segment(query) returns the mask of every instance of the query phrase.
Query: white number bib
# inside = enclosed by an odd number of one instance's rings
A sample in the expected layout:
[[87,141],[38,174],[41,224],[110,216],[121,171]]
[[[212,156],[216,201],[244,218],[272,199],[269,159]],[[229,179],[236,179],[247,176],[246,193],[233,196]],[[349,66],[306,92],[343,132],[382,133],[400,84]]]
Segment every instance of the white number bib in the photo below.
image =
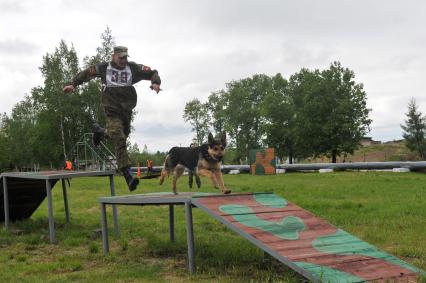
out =
[[123,70],[117,69],[113,67],[109,64],[106,71],[106,81],[107,87],[114,87],[131,86],[132,84],[132,74],[129,65],[126,65],[126,66]]

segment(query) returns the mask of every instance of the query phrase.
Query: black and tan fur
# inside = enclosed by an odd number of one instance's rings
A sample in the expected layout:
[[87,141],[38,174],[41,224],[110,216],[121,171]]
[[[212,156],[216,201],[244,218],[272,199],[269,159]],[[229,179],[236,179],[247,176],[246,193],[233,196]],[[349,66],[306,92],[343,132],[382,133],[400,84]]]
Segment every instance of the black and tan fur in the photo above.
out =
[[196,175],[209,177],[216,188],[220,188],[223,194],[228,194],[232,192],[225,187],[221,170],[221,164],[225,152],[226,142],[226,134],[224,133],[219,139],[215,139],[211,133],[208,134],[208,143],[197,147],[175,147],[171,148],[165,160],[163,169],[160,178],[160,185],[163,184],[165,177],[169,175],[173,175],[173,180],[172,189],[174,194],[177,194],[177,189],[176,187],[177,179],[184,173],[185,167],[193,171]]

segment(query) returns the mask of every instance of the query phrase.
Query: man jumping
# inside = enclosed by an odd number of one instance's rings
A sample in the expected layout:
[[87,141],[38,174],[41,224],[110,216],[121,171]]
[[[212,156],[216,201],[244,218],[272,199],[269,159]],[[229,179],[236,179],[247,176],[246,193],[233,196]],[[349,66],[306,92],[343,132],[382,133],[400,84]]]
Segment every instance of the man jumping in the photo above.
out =
[[132,111],[136,105],[137,101],[137,94],[133,84],[143,80],[151,80],[151,89],[158,93],[160,89],[161,80],[156,70],[151,70],[150,67],[132,62],[128,62],[128,49],[123,46],[116,46],[114,49],[111,62],[98,64],[90,67],[77,74],[71,83],[65,86],[62,90],[66,93],[72,92],[77,86],[96,78],[101,78],[102,84],[102,103],[106,117],[106,129],[101,128],[99,125],[95,125],[94,132],[94,144],[98,145],[105,135],[110,138],[116,150],[117,162],[118,168],[123,175],[130,191],[135,190],[140,180],[132,176],[131,167],[131,162],[127,150],[126,142],[130,132],[130,126]]

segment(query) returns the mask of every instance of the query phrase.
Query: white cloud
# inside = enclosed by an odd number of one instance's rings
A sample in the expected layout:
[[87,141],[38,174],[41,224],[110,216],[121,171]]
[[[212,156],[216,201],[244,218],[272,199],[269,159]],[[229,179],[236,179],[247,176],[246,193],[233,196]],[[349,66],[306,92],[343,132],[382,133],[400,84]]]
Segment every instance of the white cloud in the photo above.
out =
[[0,1],[0,10],[4,13],[21,13],[25,11],[25,10],[22,5],[23,4],[18,2],[4,1]]
[[9,57],[13,57],[22,56],[27,57],[33,55],[38,48],[39,48],[37,45],[18,38],[12,38],[14,39],[0,40],[0,55]]

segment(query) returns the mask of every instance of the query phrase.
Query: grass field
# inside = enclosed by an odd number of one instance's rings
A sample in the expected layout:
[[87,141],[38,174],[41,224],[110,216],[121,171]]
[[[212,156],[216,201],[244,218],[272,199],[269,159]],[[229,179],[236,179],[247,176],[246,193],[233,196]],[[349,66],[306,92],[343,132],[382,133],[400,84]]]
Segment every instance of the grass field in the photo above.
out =
[[[50,246],[48,236],[47,206],[45,201],[31,219],[13,224],[10,232],[0,231],[0,282],[225,282],[301,282],[303,279],[224,226],[197,209],[193,209],[197,273],[190,276],[186,269],[186,237],[183,206],[175,209],[175,243],[170,243],[168,231],[168,206],[154,206],[142,207],[120,206],[118,210],[121,233],[120,239],[110,238],[111,253],[105,257],[102,252],[102,240],[98,231],[100,227],[100,210],[97,197],[109,195],[108,178],[82,178],[72,180],[69,192],[69,201],[71,213],[71,223],[66,224],[61,190],[59,186],[54,188],[54,211],[58,244]],[[225,175],[225,184],[235,192],[273,192],[300,206],[335,225],[426,271],[426,175],[415,173],[367,172],[337,172],[328,174],[308,173],[294,173],[271,176]],[[170,179],[161,188],[156,179],[145,180],[135,193],[150,193],[170,190]],[[129,194],[121,177],[116,178],[117,194]],[[206,179],[202,179],[202,192],[217,192]],[[178,185],[181,191],[187,191],[187,178],[182,177]],[[112,224],[110,208],[108,222]]]

